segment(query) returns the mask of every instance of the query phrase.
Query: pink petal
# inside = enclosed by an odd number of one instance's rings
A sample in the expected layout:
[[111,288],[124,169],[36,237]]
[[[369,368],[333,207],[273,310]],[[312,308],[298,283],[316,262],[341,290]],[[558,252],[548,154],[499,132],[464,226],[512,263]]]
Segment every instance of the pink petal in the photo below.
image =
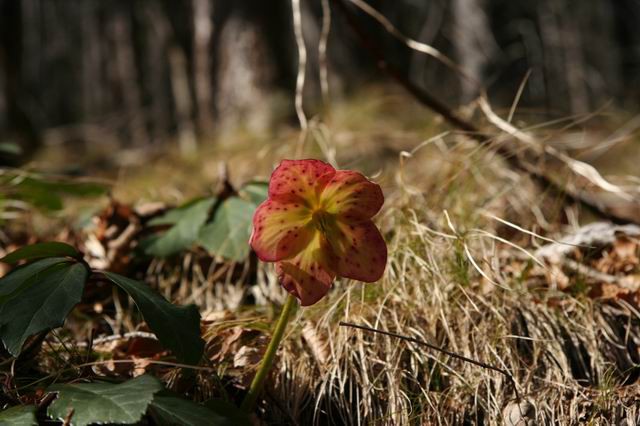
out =
[[335,173],[324,189],[321,195],[321,201],[327,212],[338,215],[342,219],[347,222],[354,222],[365,219],[369,219],[379,211],[384,202],[384,197],[381,189],[379,185],[370,181],[360,173],[352,171],[346,171],[340,170]]
[[320,233],[316,233],[314,240],[310,243],[308,247],[293,258],[276,263],[276,269],[281,285],[290,293],[300,300],[302,306],[307,306],[315,304],[328,292],[335,277],[331,264],[336,261],[329,248]]
[[331,175],[335,173],[335,169],[330,165],[318,160],[309,159],[305,160],[283,160],[272,174],[269,186],[269,197],[280,201],[299,202],[305,203],[310,206],[314,206],[317,202],[319,192],[324,186]]
[[250,244],[260,260],[267,262],[283,260],[294,256],[304,249],[312,239],[316,231],[311,222],[311,211],[300,203],[283,203],[272,200],[267,200],[260,205],[253,216],[253,230],[250,240]]
[[338,260],[336,269],[337,275],[344,277],[366,282],[375,282],[381,278],[385,270],[387,258],[387,249],[385,241],[374,223],[369,220],[357,223],[346,223],[338,219],[327,236],[333,251]]

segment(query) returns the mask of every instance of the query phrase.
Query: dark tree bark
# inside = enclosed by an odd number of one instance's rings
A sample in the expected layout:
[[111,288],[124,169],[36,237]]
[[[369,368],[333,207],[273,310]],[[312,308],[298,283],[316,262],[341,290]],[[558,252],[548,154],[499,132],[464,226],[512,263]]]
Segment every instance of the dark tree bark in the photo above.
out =
[[24,88],[21,74],[23,61],[22,19],[22,10],[21,3],[9,0],[0,0],[0,83],[2,99],[0,111],[4,114],[0,119],[0,142],[8,142],[17,144],[22,148],[23,154],[18,156],[4,154],[0,152],[0,165],[14,165],[29,158],[41,143],[37,128],[29,114],[28,107],[24,102]]

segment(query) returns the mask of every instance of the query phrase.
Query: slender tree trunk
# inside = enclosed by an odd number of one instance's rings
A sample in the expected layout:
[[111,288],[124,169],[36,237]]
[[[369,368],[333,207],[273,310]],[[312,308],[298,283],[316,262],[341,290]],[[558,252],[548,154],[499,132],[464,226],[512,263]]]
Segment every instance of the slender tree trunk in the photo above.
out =
[[178,140],[181,153],[186,156],[194,154],[197,148],[197,144],[192,117],[192,101],[189,86],[187,67],[187,61],[183,51],[175,45],[169,49],[169,62],[171,66],[171,83],[176,109],[176,114],[178,129]]
[[136,60],[134,52],[131,25],[129,18],[124,11],[120,11],[115,14],[111,23],[111,33],[115,46],[114,58],[116,66],[117,75],[120,86],[120,92],[126,112],[126,117],[133,146],[140,146],[148,143],[149,139],[146,127],[145,112],[142,103]]
[[483,0],[454,0],[453,4],[454,30],[454,45],[456,50],[458,62],[466,72],[470,74],[475,80],[461,79],[462,102],[469,102],[477,96],[480,88],[478,83],[484,81],[485,70],[493,53],[493,45],[492,34],[485,11],[485,5]]
[[212,113],[211,97],[212,95],[212,77],[210,64],[212,49],[211,41],[213,32],[213,24],[212,5],[211,0],[193,0],[194,48],[194,81],[197,106],[197,117],[198,127],[201,132],[205,134],[212,134],[214,127]]

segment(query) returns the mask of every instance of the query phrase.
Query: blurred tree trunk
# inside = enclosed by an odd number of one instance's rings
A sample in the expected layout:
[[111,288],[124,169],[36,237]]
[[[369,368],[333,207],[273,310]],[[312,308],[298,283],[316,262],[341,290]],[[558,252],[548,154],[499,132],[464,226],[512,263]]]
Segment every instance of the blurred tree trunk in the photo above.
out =
[[115,51],[113,57],[117,83],[127,119],[130,137],[133,145],[141,146],[149,142],[146,126],[146,115],[142,104],[136,59],[137,57],[134,51],[134,42],[130,19],[130,11],[116,11],[111,20],[110,33]]
[[212,0],[193,0],[194,49],[194,82],[196,95],[197,107],[198,126],[204,134],[212,134],[214,129],[212,113],[212,96],[213,92],[211,68],[211,58],[213,26],[212,4]]
[[486,6],[484,0],[456,0],[452,2],[454,25],[453,32],[454,36],[453,40],[458,64],[476,81],[465,79],[460,79],[461,91],[461,100],[466,103],[474,99],[479,95],[480,83],[485,79],[486,69],[495,52],[491,29],[485,12]]
[[[102,1],[0,0],[0,138],[19,138],[27,151],[32,151],[39,138],[54,136],[67,143],[121,139],[121,146],[146,146],[149,142],[178,141],[186,152],[193,148],[197,136],[207,136],[238,127],[261,133],[283,118],[296,123],[292,106],[297,68],[297,52],[293,34],[290,0],[237,0],[233,1],[193,0],[178,2],[167,0]],[[640,36],[636,28],[640,18],[640,3],[636,0],[574,2],[567,0],[514,1],[482,0],[442,0],[389,2],[381,0],[366,0],[407,35],[434,45],[460,63],[474,78],[487,87],[495,105],[510,105],[526,72],[532,71],[520,104],[557,116],[592,111],[613,98],[635,110],[640,93]],[[480,87],[472,81],[462,81],[455,73],[427,56],[413,52],[387,34],[379,24],[358,11],[362,24],[395,64],[453,106],[474,99]],[[342,19],[334,15],[328,49],[332,97],[380,77]],[[317,112],[320,103],[318,47],[322,18],[320,1],[302,1],[303,29],[307,53],[305,108],[309,116]]]
[[10,156],[0,153],[0,165],[14,164],[18,161],[28,159],[41,143],[36,126],[25,105],[24,86],[22,76],[23,57],[22,20],[22,3],[9,0],[0,0],[0,95],[2,99],[0,103],[0,111],[3,115],[0,119],[0,143],[6,143],[17,144],[22,148],[23,154],[19,156]]

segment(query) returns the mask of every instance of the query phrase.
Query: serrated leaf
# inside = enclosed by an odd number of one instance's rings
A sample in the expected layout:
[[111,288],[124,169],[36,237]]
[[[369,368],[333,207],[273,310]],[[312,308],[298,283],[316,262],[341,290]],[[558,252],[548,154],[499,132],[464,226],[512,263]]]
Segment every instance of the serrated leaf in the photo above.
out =
[[[18,356],[25,341],[29,337],[40,332],[61,326],[71,309],[80,301],[89,272],[83,264],[61,260],[57,258],[46,258],[28,265],[15,271],[0,279],[0,299],[0,337],[6,349],[14,356]],[[18,278],[13,273],[19,273]]]
[[35,415],[36,407],[32,405],[28,406],[18,406],[12,407],[0,412],[0,426],[29,426],[38,425],[37,420]]
[[219,426],[248,426],[251,424],[246,414],[240,412],[238,408],[230,405],[224,410],[215,410],[188,400],[176,396],[166,395],[156,395],[150,406],[150,412],[157,424],[161,426],[198,426],[202,425]]
[[164,215],[150,222],[150,225],[173,224],[171,228],[163,234],[150,241],[145,249],[145,253],[152,256],[161,257],[166,257],[184,250],[190,248],[197,239],[201,228],[207,220],[210,210],[215,201],[215,198],[206,198],[188,204],[188,205],[169,211]]
[[204,342],[200,334],[200,314],[195,305],[177,306],[170,303],[144,283],[124,277],[115,273],[105,272],[106,277],[121,288],[131,296],[149,327],[156,335],[162,345],[171,350],[179,361],[189,364],[197,364],[201,359],[204,349]]
[[66,256],[78,259],[82,257],[78,251],[73,247],[65,243],[59,242],[45,242],[25,246],[18,249],[0,259],[0,261],[9,264],[14,264],[21,260],[25,260],[29,261],[41,258],[50,257],[62,257]]
[[245,184],[239,191],[239,195],[256,206],[260,204],[265,201],[268,195],[268,182],[253,181]]
[[245,259],[249,253],[249,246],[248,242],[250,237],[252,223],[252,219],[256,206],[250,202],[237,197],[230,197],[216,210],[213,220],[202,228],[200,232],[199,239],[200,244],[211,253],[219,255],[235,261],[240,261]]
[[132,424],[138,422],[146,412],[149,405],[153,399],[154,394],[163,388],[161,383],[155,377],[144,375],[120,384],[101,383],[51,385],[46,391],[59,393],[55,401],[50,405],[47,411],[48,416],[57,420],[64,420],[70,410],[74,410],[71,419],[71,426],[83,426],[94,423]]

